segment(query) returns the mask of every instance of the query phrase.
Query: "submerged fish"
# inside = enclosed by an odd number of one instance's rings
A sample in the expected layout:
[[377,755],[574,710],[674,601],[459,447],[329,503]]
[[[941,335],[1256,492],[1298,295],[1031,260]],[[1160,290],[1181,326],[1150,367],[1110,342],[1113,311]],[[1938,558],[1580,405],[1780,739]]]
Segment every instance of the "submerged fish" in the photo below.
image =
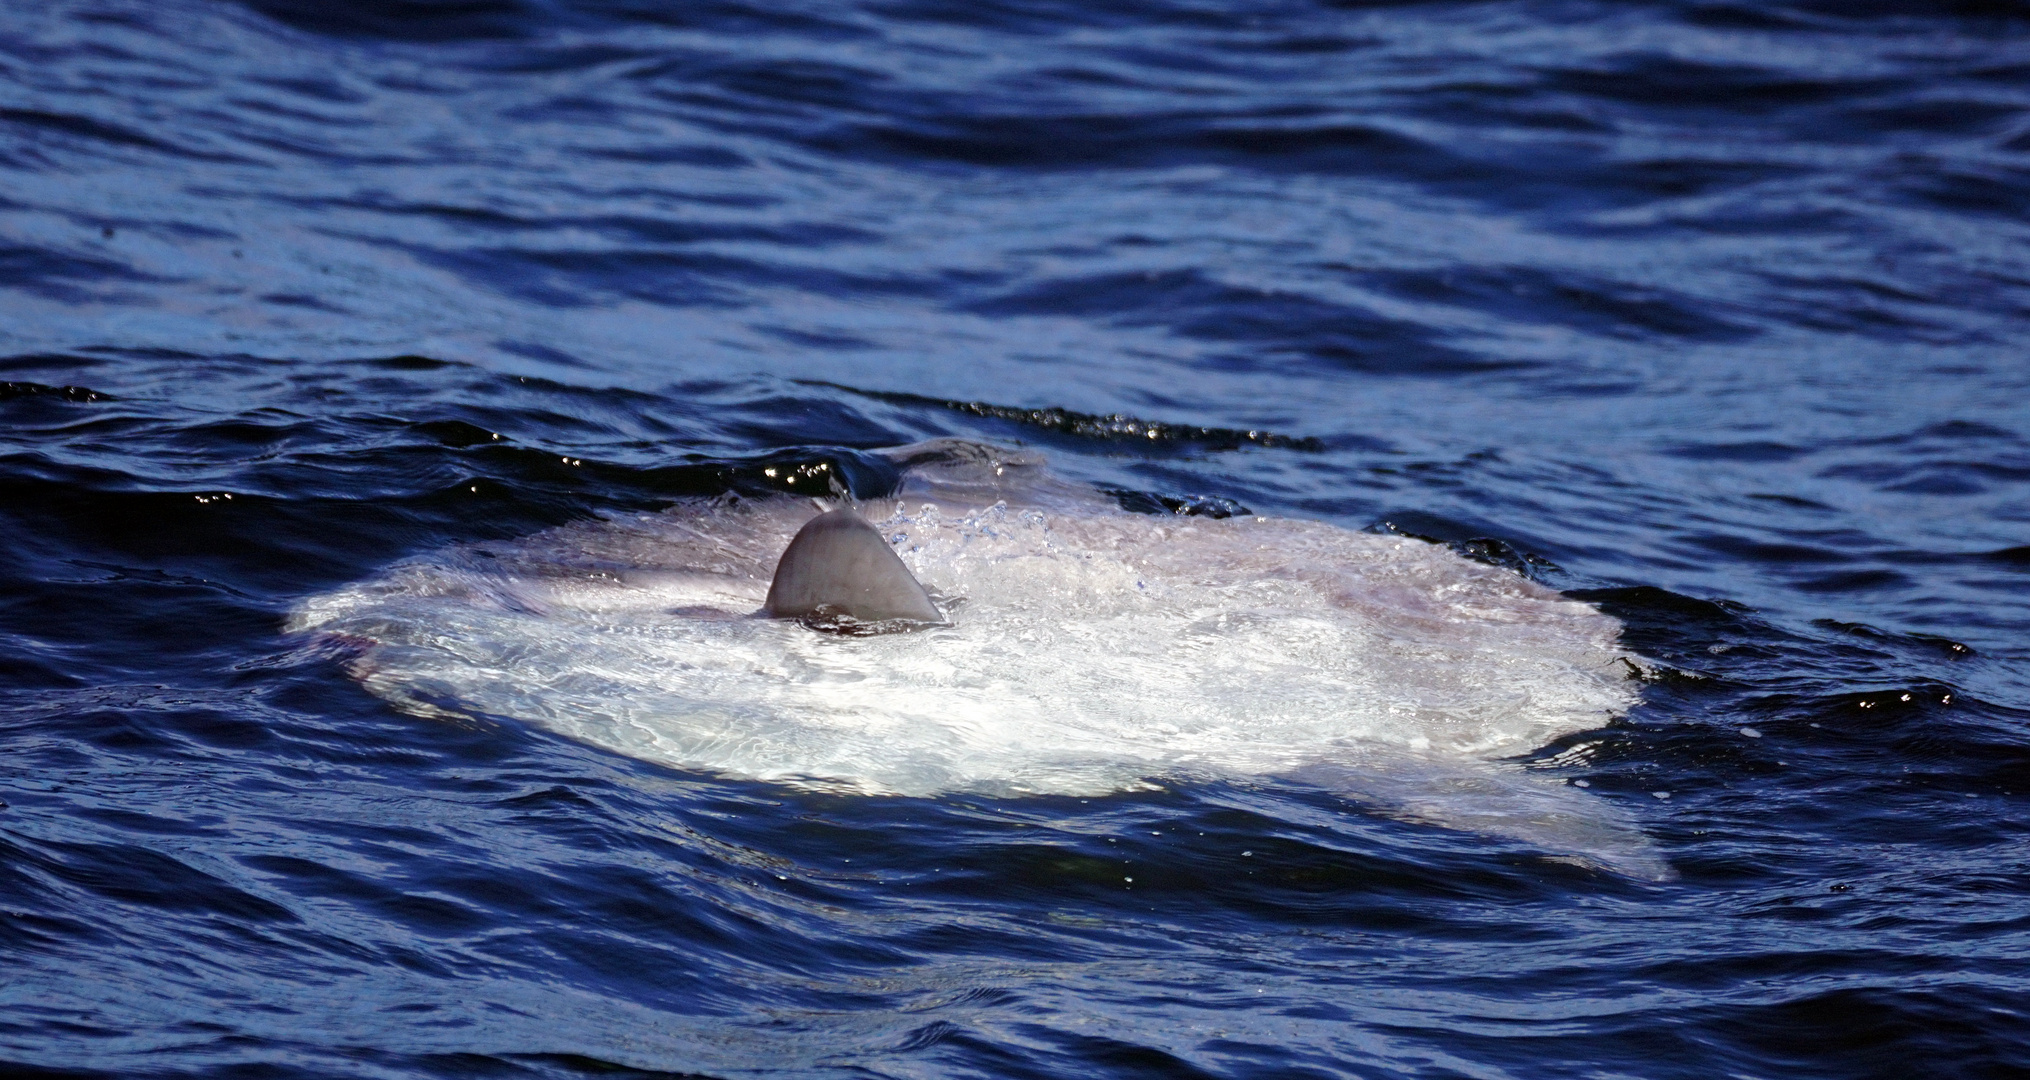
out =
[[[885,794],[1098,794],[1191,780],[1278,777],[1327,787],[1397,816],[1519,840],[1555,855],[1649,879],[1671,876],[1655,847],[1611,803],[1504,760],[1610,721],[1634,704],[1615,620],[1587,604],[1422,540],[1263,517],[1160,517],[1126,512],[1101,491],[1053,477],[1034,454],[946,439],[885,452],[903,471],[895,493],[819,521],[784,554],[817,512],[810,499],[724,497],[681,502],[666,511],[561,527],[512,543],[458,547],[393,566],[380,576],[304,602],[291,627],[365,642],[352,669],[370,691],[415,713],[514,717],[629,755],[716,774]],[[877,577],[866,619],[905,619],[916,632],[873,635],[816,634],[797,619],[856,614],[835,591]]]

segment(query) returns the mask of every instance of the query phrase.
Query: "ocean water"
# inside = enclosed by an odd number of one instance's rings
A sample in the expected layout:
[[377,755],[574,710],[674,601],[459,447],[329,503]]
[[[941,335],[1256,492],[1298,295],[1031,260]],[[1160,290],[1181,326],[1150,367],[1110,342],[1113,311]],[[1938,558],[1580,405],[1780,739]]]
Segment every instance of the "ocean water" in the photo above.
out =
[[[159,1],[10,4],[0,31],[0,1072],[27,1077],[2011,1077],[2030,1067],[2030,9],[2013,3],[1735,3],[659,2],[640,0]],[[940,438],[1042,459],[1073,548],[1269,529],[1255,578],[1203,579],[1178,555],[1169,608],[1101,612],[1132,649],[1082,647],[1108,566],[1005,589],[914,553],[929,585],[967,596],[953,627],[993,626],[995,595],[1023,601],[1004,664],[961,649],[962,708],[911,701],[928,724],[1032,705],[1124,722],[1059,784],[909,741],[856,743],[859,775],[959,780],[823,784],[808,760],[673,754],[598,736],[596,722],[700,685],[650,677],[614,622],[570,639],[555,605],[489,624],[452,605],[404,607],[412,642],[496,650],[485,686],[374,662],[372,635],[319,632],[305,614],[379,583],[496,556],[613,554],[728,507],[857,495],[907,542],[942,543],[886,449]],[[1284,741],[1221,736],[1267,756],[1306,748],[1325,664],[1276,664],[1324,639],[1221,628],[1278,610],[1261,581],[1345,569],[1321,552],[1391,551],[1606,628],[1616,677],[1535,646],[1364,629],[1359,647],[1426,661],[1336,672],[1372,736],[1381,694],[1486,709],[1548,669],[1593,671],[1595,720],[1547,723],[1485,765],[1609,824],[1667,873],[1582,856],[1412,769],[1320,757],[1296,767],[1186,767],[1168,734],[1274,714]],[[937,637],[818,638],[777,641],[864,678],[949,646]],[[757,682],[728,667],[697,711],[752,706]],[[644,642],[701,615],[633,623]]]

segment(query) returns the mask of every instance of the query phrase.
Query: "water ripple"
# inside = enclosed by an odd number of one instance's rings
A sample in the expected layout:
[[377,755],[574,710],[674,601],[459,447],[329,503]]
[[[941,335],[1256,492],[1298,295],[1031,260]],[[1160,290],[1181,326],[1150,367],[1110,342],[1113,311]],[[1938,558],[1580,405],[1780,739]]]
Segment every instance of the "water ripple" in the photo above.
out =
[[[630,1075],[2003,1076],[2024,1072],[2030,601],[2030,339],[2030,14],[2017,2],[1335,3],[1195,0],[657,4],[640,0],[76,0],[0,12],[0,951],[0,1071],[25,1075],[550,1076]],[[1367,812],[1322,782],[1197,782],[1100,798],[871,798],[712,778],[653,765],[494,716],[424,722],[360,692],[345,646],[281,633],[296,604],[424,553],[660,510],[676,499],[894,490],[884,447],[942,437],[1041,445],[1058,473],[1149,515],[1293,516],[1431,540],[1594,604],[1622,620],[1640,705],[1623,721],[1561,739],[1518,764],[1626,811],[1681,874],[1671,885],[1627,881],[1503,842]]]

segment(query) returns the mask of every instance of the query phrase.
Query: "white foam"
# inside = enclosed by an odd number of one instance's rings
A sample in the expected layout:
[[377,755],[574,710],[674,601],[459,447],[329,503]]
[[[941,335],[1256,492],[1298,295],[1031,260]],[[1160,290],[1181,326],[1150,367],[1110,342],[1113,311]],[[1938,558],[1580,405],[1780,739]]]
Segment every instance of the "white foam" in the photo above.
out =
[[[1035,458],[966,443],[897,451],[914,464],[900,497],[862,506],[948,613],[949,627],[863,638],[816,633],[792,622],[756,618],[775,559],[815,506],[794,498],[687,501],[665,512],[556,529],[510,545],[476,545],[434,554],[303,604],[292,625],[365,642],[356,670],[371,691],[412,710],[510,716],[630,755],[717,774],[914,796],[948,792],[1096,794],[1177,779],[1288,774],[1376,775],[1425,793],[1453,788],[1462,772],[1479,784],[1471,829],[1547,842],[1527,829],[1487,825],[1487,783],[1520,785],[1521,817],[1548,821],[1542,799],[1581,809],[1595,831],[1614,816],[1602,802],[1486,764],[1603,724],[1632,705],[1615,620],[1510,573],[1424,542],[1295,520],[1170,518],[1124,513],[1098,493],[1051,479]],[[1380,800],[1409,815],[1446,824],[1442,800],[1398,792]]]

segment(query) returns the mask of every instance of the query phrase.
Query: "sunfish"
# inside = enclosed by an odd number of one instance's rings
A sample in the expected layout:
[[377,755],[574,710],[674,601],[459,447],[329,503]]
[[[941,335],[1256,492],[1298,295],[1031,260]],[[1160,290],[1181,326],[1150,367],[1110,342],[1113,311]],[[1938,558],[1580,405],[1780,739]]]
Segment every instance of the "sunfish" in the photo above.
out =
[[[949,439],[882,452],[901,474],[891,495],[814,515],[808,498],[722,496],[423,555],[301,604],[290,625],[357,648],[350,669],[370,691],[415,714],[515,718],[633,757],[711,774],[880,795],[1095,795],[1194,781],[1275,781],[1326,788],[1393,816],[1511,840],[1639,877],[1668,878],[1671,869],[1623,808],[1514,758],[1609,723],[1636,704],[1617,621],[1587,604],[1429,542],[1246,514],[1222,520],[1129,513],[1109,494],[1053,476],[1036,454]],[[928,632],[851,636],[809,632],[829,619]],[[1557,760],[1584,760],[1583,742]]]

